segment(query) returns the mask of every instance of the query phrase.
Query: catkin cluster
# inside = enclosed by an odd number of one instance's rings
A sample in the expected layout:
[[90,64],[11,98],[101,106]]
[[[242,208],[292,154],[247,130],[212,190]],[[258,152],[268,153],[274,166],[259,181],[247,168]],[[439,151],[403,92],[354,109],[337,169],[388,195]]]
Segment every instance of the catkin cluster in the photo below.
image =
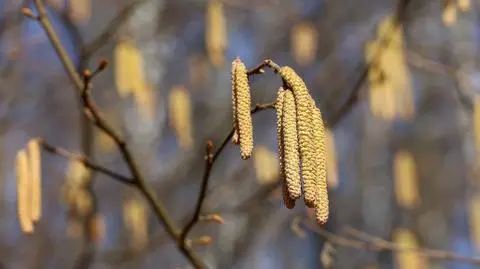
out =
[[21,230],[27,234],[33,233],[34,227],[34,223],[38,222],[41,216],[41,164],[40,139],[31,139],[28,143],[26,149],[21,149],[16,156],[16,169],[17,191],[17,213]]
[[[327,189],[327,157],[326,134],[321,112],[316,105],[301,77],[289,66],[279,67],[266,60],[267,66],[273,67],[283,80],[284,86],[278,90],[275,104],[277,127],[277,133],[280,167],[280,173],[283,183],[283,199],[287,208],[292,209],[295,205],[295,201],[303,195],[306,206],[315,209],[316,218],[319,224],[326,224],[329,214],[329,203]],[[250,158],[253,148],[253,131],[251,113],[251,100],[247,68],[238,57],[232,63],[232,87],[233,133],[232,142],[239,145],[242,159]]]
[[[320,110],[316,106],[304,82],[292,68],[286,66],[279,69],[278,73],[283,79],[285,88],[281,88],[278,92],[276,104],[277,118],[277,133],[279,146],[281,175],[284,181],[284,200],[287,208],[293,208],[295,200],[299,199],[303,191],[305,205],[315,209],[317,221],[322,224],[326,223],[329,215],[329,205],[327,189],[327,164],[326,160],[327,154],[325,134],[325,130]],[[303,179],[303,190],[300,177]]]

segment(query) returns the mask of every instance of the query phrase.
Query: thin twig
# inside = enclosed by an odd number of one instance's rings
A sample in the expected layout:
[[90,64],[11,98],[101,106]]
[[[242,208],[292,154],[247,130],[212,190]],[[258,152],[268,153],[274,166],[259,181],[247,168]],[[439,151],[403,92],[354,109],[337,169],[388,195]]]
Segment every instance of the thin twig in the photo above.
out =
[[122,9],[116,16],[108,25],[102,32],[101,34],[94,38],[92,42],[84,46],[82,50],[82,57],[88,58],[99,50],[103,46],[113,37],[117,34],[117,30],[132,14],[136,10],[135,8],[140,4],[144,3],[146,0],[139,0]]
[[[172,239],[178,242],[179,234],[176,226],[168,215],[166,208],[160,202],[152,189],[142,175],[130,151],[127,147],[125,142],[102,117],[91,99],[89,93],[90,83],[89,79],[82,80],[79,73],[77,73],[72,61],[60,41],[49,19],[44,5],[41,0],[35,0],[34,2],[38,12],[38,20],[45,31],[50,41],[74,85],[81,95],[84,103],[84,113],[90,113],[96,126],[109,135],[115,142],[136,183],[135,185],[142,193],[152,208],[157,218],[164,227],[167,232]],[[205,268],[205,266],[198,256],[187,246],[183,244],[178,246],[178,248],[195,268]]]
[[403,247],[391,242],[371,236],[365,233],[349,227],[345,228],[347,232],[362,240],[355,239],[351,239],[329,232],[315,224],[311,219],[305,218],[303,224],[316,233],[323,237],[331,243],[337,245],[358,249],[363,249],[378,252],[388,250],[386,251],[399,252],[414,252],[426,257],[433,259],[449,260],[479,265],[480,263],[480,258],[476,258],[460,255],[447,251],[422,248],[417,248]]
[[213,162],[213,156],[212,152],[213,148],[213,143],[210,139],[205,146],[205,171],[202,182],[200,194],[199,194],[194,213],[191,219],[187,224],[183,230],[179,237],[179,244],[186,244],[186,238],[189,232],[193,227],[200,219],[200,215],[203,202],[206,196],[206,191],[208,187],[208,180],[211,170]]
[[351,227],[345,227],[345,231],[349,234],[361,240],[368,242],[377,246],[381,250],[387,249],[396,252],[414,252],[418,254],[429,258],[436,259],[450,260],[480,265],[480,258],[459,255],[455,253],[449,251],[441,250],[426,248],[404,247],[369,234],[358,230]]
[[48,143],[41,139],[41,145],[47,152],[64,157],[68,159],[77,161],[81,163],[86,167],[94,171],[101,173],[110,177],[116,180],[121,183],[129,185],[135,185],[135,182],[130,178],[108,169],[100,165],[96,164],[91,161],[85,156],[79,155],[62,148],[56,147]]

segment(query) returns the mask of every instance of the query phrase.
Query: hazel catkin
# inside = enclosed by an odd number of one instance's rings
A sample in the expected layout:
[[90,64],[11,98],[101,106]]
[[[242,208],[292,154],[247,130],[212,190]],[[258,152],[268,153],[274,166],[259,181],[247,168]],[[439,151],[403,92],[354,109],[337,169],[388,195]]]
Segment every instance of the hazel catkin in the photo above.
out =
[[315,207],[316,193],[314,166],[313,158],[312,127],[312,122],[310,105],[311,103],[311,97],[305,84],[298,74],[290,67],[286,66],[282,66],[278,71],[284,82],[293,92],[296,106],[296,119],[298,131],[298,137],[302,169],[304,193],[304,200],[306,205],[311,208]]
[[253,130],[251,112],[250,113],[251,105],[251,99],[248,81],[247,69],[244,63],[238,58],[232,62],[233,93],[236,103],[234,112],[235,116],[239,142],[241,155],[242,159],[247,159],[251,157],[253,146]]
[[279,161],[280,175],[282,186],[282,195],[285,206],[289,209],[293,209],[295,205],[295,200],[290,197],[289,192],[287,186],[284,168],[285,166],[284,162],[283,129],[282,118],[283,110],[283,106],[285,91],[283,88],[279,88],[277,92],[277,96],[275,104],[276,116],[277,122],[276,120],[277,132],[277,138],[279,157]]
[[327,222],[329,214],[329,204],[327,184],[327,153],[325,129],[320,109],[317,108],[312,99],[313,131],[313,140],[315,152],[314,160],[315,164],[315,170],[317,193],[315,208],[315,212],[316,218],[318,223],[323,224]]
[[284,100],[282,110],[282,129],[284,160],[284,166],[285,180],[290,198],[294,200],[300,198],[302,189],[301,190],[300,169],[300,164],[298,144],[297,126],[296,117],[296,108],[294,96],[291,90],[286,90],[284,94]]

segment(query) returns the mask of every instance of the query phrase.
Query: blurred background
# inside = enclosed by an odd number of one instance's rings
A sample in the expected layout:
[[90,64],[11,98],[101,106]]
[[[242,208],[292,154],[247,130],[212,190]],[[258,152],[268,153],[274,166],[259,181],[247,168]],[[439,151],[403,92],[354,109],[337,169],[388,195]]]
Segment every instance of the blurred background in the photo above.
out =
[[[232,128],[230,64],[238,55],[250,69],[268,57],[279,64],[292,66],[304,79],[322,112],[328,128],[328,170],[331,216],[327,226],[316,226],[309,212],[300,200],[294,210],[285,209],[279,186],[275,114],[271,109],[254,114],[255,149],[252,159],[242,161],[237,147],[229,143],[214,165],[202,214],[219,214],[224,222],[200,221],[189,235],[191,239],[209,237],[214,240],[195,245],[194,249],[210,268],[480,268],[480,220],[479,172],[477,162],[480,145],[480,57],[480,1],[474,0],[222,0],[45,0],[52,23],[78,69],[95,68],[101,58],[109,59],[110,66],[93,80],[92,94],[103,115],[126,140],[144,174],[178,226],[183,226],[193,214],[204,167],[204,142],[211,138],[217,148]],[[78,163],[44,152],[42,156],[42,217],[31,236],[24,235],[19,228],[16,205],[15,156],[31,138],[42,137],[52,144],[89,157],[102,165],[125,175],[129,172],[113,141],[90,125],[80,112],[79,97],[39,23],[20,15],[21,8],[27,7],[36,12],[31,0],[0,0],[0,189],[0,268],[191,268],[160,225],[139,193],[100,174],[90,172]],[[273,102],[281,80],[267,69],[265,74],[251,78],[252,104]],[[410,248],[424,248],[448,251],[434,254],[422,250],[406,251]]]

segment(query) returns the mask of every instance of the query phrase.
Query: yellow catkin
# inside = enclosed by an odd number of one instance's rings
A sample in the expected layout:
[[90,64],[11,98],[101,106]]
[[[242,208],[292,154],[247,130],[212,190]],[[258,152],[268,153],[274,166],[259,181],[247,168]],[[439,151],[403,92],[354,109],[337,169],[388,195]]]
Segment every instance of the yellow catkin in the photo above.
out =
[[283,145],[284,169],[286,184],[290,198],[294,200],[299,199],[302,193],[300,174],[300,164],[298,140],[296,113],[297,112],[294,95],[292,91],[286,90],[284,95],[284,99],[282,111],[282,125]]
[[87,216],[93,209],[93,199],[89,192],[87,190],[83,189],[78,189],[80,190],[75,191],[75,196],[74,200],[75,210],[78,215],[83,216]]
[[471,7],[471,0],[457,0],[457,4],[459,9],[463,12],[464,12],[468,11]]
[[104,238],[105,234],[105,221],[103,216],[98,214],[89,220],[89,224],[88,227],[89,227],[88,234],[89,239],[94,242],[99,242]]
[[395,154],[394,159],[394,184],[396,199],[400,206],[407,208],[413,208],[418,205],[419,201],[419,194],[415,163],[412,154],[408,152],[404,151],[400,151]]
[[175,130],[179,144],[182,149],[190,149],[193,145],[193,141],[192,114],[192,106],[189,92],[185,87],[176,85],[170,90],[169,97],[169,114],[170,122],[172,126]]
[[241,158],[246,159],[250,158],[253,148],[253,129],[251,113],[251,101],[250,90],[248,82],[247,68],[242,61],[238,58],[233,61],[232,66],[234,81],[236,106],[235,112],[238,132],[238,136],[240,147]]
[[121,40],[116,46],[114,50],[114,74],[116,86],[118,93],[121,98],[124,98],[135,91],[141,92],[145,91],[145,86],[143,59],[141,53],[135,45],[134,40]]
[[473,134],[475,143],[477,159],[477,166],[480,167],[480,96],[475,96],[474,99],[474,104],[472,120],[473,122]]
[[331,131],[327,129],[326,132],[327,154],[327,177],[328,183],[327,185],[329,189],[333,189],[337,188],[339,183],[338,180],[338,176],[337,157],[335,141],[334,133]]
[[221,0],[209,0],[207,9],[206,18],[206,31],[205,35],[206,43],[207,50],[210,61],[214,66],[219,67],[224,64],[224,53],[227,46],[227,30],[226,21],[224,13],[224,9],[223,4]]
[[264,146],[259,146],[254,148],[254,156],[253,154],[254,162],[254,166],[256,174],[256,177],[259,183],[264,184],[271,184],[278,180],[279,176],[278,162],[275,153],[270,150]]
[[233,122],[233,126],[234,132],[232,138],[232,143],[237,144],[239,144],[238,126],[237,121],[237,98],[236,100],[237,92],[236,78],[235,74],[238,63],[237,61],[233,61],[232,63],[231,72],[231,86],[232,90],[231,94],[232,100],[232,106]]
[[317,47],[318,43],[318,35],[314,24],[307,22],[302,22],[295,25],[292,30],[290,38],[292,54],[297,64],[305,66],[311,64],[314,60],[316,56]]
[[313,131],[313,140],[315,148],[314,147],[315,156],[314,156],[316,180],[317,194],[317,198],[315,207],[315,211],[317,222],[324,225],[327,221],[329,216],[329,204],[327,184],[327,149],[326,142],[325,129],[322,117],[321,111],[315,105],[314,101],[312,99]]
[[288,88],[292,89],[295,99],[297,124],[302,171],[304,192],[304,198],[305,204],[309,207],[314,207],[316,198],[316,189],[315,182],[314,165],[312,157],[313,156],[312,129],[311,112],[310,107],[311,101],[311,97],[305,84],[302,80],[291,67],[285,66],[280,68],[279,75],[281,76]]
[[393,240],[395,244],[402,248],[406,249],[405,251],[401,251],[395,252],[395,260],[398,266],[398,269],[417,269],[428,268],[428,260],[424,256],[420,255],[419,251],[414,249],[420,248],[419,247],[417,240],[414,234],[410,230],[403,228],[396,228],[393,233]]
[[370,110],[373,116],[388,120],[392,120],[395,116],[396,106],[394,100],[394,90],[390,84],[386,80],[385,70],[382,70],[381,59],[374,57],[378,52],[378,45],[376,41],[372,41],[367,43],[365,48],[366,60],[370,63],[370,67],[368,71],[369,89],[369,104]]
[[477,194],[470,198],[468,202],[469,222],[471,239],[474,243],[477,251],[479,251],[480,249],[480,195],[478,194]]
[[445,25],[449,27],[455,24],[457,20],[457,7],[454,1],[452,0],[447,1],[447,2],[442,15],[442,20],[444,24]]
[[385,83],[388,85],[387,90],[387,101],[394,104],[393,116],[401,119],[408,120],[412,118],[415,112],[414,109],[413,92],[409,73],[406,61],[404,35],[402,27],[396,27],[396,23],[393,17],[389,16],[384,20],[380,24],[377,31],[377,44],[380,44],[380,40],[386,36],[390,37],[388,46],[380,47],[381,51],[379,55],[378,62],[379,67],[385,75]]
[[28,234],[33,233],[33,223],[31,218],[30,181],[27,153],[23,148],[22,150],[18,151],[16,157],[16,169],[17,191],[17,213],[19,221],[20,227],[23,233]]
[[134,198],[127,201],[124,204],[123,212],[124,222],[127,228],[130,232],[131,237],[130,242],[133,248],[138,250],[143,248],[147,245],[148,241],[148,224],[147,211],[143,203],[138,199]]
[[70,0],[69,3],[69,15],[72,20],[78,23],[83,23],[88,21],[91,15],[91,0]]
[[39,140],[37,139],[31,139],[27,145],[28,152],[30,173],[31,187],[31,200],[32,204],[31,216],[32,222],[38,222],[41,216],[42,196],[42,192],[41,183],[42,185],[41,176],[41,154]]
[[282,183],[282,195],[285,206],[289,209],[293,209],[295,206],[295,200],[291,198],[288,189],[286,180],[286,176],[284,168],[285,168],[284,149],[283,126],[282,122],[283,116],[282,117],[283,111],[283,106],[285,91],[283,88],[279,88],[275,104],[276,116],[277,122],[276,120],[277,132],[277,138],[279,157],[279,163],[280,175]]

